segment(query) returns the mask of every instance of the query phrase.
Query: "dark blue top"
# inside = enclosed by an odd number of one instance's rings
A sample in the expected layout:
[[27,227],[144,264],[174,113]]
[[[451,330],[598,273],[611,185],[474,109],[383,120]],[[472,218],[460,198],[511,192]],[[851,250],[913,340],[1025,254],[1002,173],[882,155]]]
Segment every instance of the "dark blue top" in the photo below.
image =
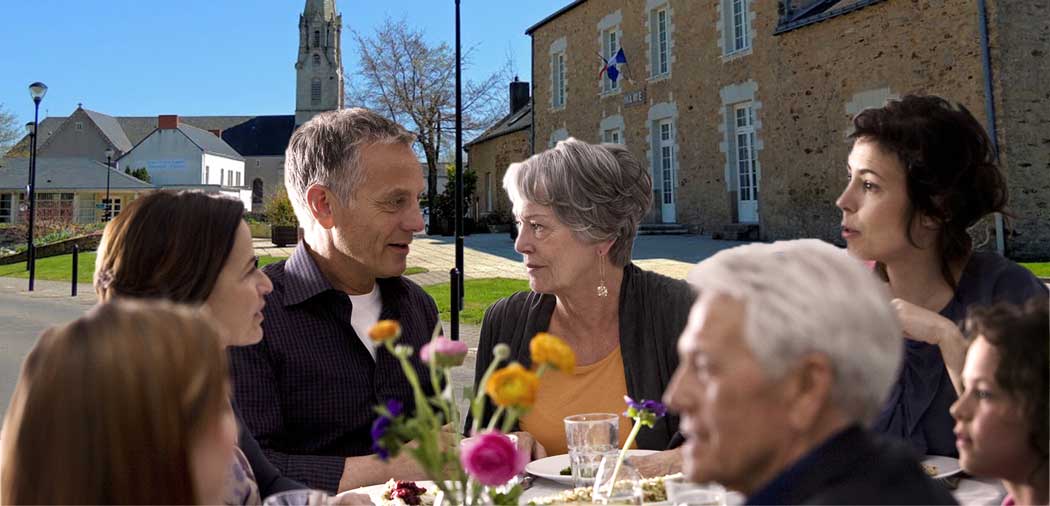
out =
[[[948,410],[957,397],[938,346],[904,338],[904,358],[901,373],[889,396],[886,404],[872,426],[875,431],[906,439],[921,454],[958,457],[953,431],[954,421]],[[1020,304],[1035,296],[1047,296],[1047,287],[1029,271],[995,253],[979,252],[972,255],[959,280],[955,294],[949,303],[940,311],[941,315],[961,325],[971,306],[988,305],[1000,301]]]
[[746,499],[748,505],[845,504],[956,504],[955,500],[945,488],[932,481],[922,469],[910,448],[896,440],[884,440],[858,426],[854,425],[834,435],[795,462]]
[[[289,259],[263,268],[275,288],[266,298],[262,342],[252,346],[230,348],[229,355],[234,390],[233,401],[246,427],[257,440],[267,458],[287,477],[317,489],[335,492],[344,469],[346,457],[372,454],[370,428],[376,415],[372,408],[387,399],[396,398],[411,412],[414,402],[411,388],[396,358],[380,346],[374,360],[351,326],[352,305],[348,295],[332,287],[301,242]],[[411,360],[421,378],[430,374],[419,360],[419,349],[428,341],[439,318],[434,300],[417,285],[402,277],[377,280],[382,300],[381,319],[398,319],[402,327],[402,338],[397,342],[417,349]]]

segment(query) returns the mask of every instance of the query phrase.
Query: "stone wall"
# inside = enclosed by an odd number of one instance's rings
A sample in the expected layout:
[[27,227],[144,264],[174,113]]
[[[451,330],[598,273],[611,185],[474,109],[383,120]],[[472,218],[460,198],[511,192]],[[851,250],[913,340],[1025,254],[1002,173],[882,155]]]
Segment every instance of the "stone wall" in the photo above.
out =
[[[102,234],[102,230],[91,234],[70,239],[37,247],[35,255],[37,260],[48,257],[68,254],[72,253],[74,245],[79,246],[80,253],[97,250]],[[0,257],[0,265],[4,265],[27,261],[27,252],[24,251],[19,253]]]
[[[510,214],[511,204],[502,185],[502,180],[508,166],[512,163],[523,161],[530,155],[530,130],[522,130],[487,140],[471,145],[468,160],[468,167],[478,175],[476,194],[478,200],[478,212],[481,217],[494,212]],[[486,194],[487,190],[492,192],[492,206],[489,208]],[[486,175],[490,175],[488,180],[491,187],[490,191],[486,186]]]
[[[537,150],[544,149],[555,132],[564,129],[569,135],[591,142],[598,142],[601,119],[623,116],[625,145],[639,158],[653,167],[653,111],[672,111],[675,119],[677,221],[708,233],[741,221],[737,204],[737,175],[731,155],[730,116],[734,100],[749,100],[756,116],[759,236],[767,240],[814,236],[839,243],[841,213],[833,203],[846,184],[847,135],[852,115],[865,107],[880,105],[885,98],[915,92],[941,95],[967,106],[982,123],[986,121],[977,7],[970,0],[887,1],[775,36],[778,17],[776,1],[750,1],[753,36],[750,49],[738,55],[723,56],[722,2],[669,0],[672,66],[669,77],[648,79],[650,46],[647,8],[663,3],[657,0],[590,0],[533,31],[534,126]],[[1007,244],[1011,252],[1022,257],[1050,257],[1048,194],[1050,151],[1047,80],[1046,47],[1049,14],[1034,1],[1008,12],[990,1],[991,24],[1012,27],[1001,35],[1002,50],[993,53],[993,66],[1001,89],[998,121],[1004,161],[1013,194],[1012,209],[1023,214]],[[618,14],[632,81],[624,82],[619,92],[602,95],[599,90],[599,27],[603,18]],[[564,109],[551,108],[550,47],[564,37],[567,61],[567,95]]]

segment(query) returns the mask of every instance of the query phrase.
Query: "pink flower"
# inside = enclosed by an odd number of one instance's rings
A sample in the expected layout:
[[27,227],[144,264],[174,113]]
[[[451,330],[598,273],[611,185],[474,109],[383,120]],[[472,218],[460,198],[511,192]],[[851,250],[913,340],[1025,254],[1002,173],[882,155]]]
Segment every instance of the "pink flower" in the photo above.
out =
[[461,365],[464,361],[468,349],[466,344],[460,341],[454,341],[442,336],[441,336],[424,345],[421,351],[421,358],[424,362],[429,363],[434,359],[434,365],[440,367],[453,367]]
[[495,431],[486,431],[474,437],[464,441],[461,449],[460,460],[464,469],[479,482],[487,486],[498,486],[503,485],[522,472],[529,460],[528,452],[519,450],[515,442],[505,435]]

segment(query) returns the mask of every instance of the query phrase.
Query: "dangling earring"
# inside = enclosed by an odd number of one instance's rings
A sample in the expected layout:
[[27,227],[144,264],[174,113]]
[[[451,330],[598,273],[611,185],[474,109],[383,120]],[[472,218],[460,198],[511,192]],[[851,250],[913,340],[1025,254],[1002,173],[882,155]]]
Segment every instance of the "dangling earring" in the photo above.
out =
[[608,296],[608,289],[605,283],[604,260],[604,256],[599,255],[599,259],[600,281],[596,289],[597,297],[603,298]]

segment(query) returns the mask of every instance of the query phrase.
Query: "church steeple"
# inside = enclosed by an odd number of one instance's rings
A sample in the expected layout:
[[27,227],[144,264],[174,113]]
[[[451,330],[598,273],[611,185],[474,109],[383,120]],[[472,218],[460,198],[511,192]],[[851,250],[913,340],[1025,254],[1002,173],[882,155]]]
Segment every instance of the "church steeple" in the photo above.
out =
[[344,104],[344,79],[341,58],[341,15],[336,11],[335,0],[306,0],[304,10],[299,20],[300,38],[298,57],[295,66],[297,73],[296,112],[296,125],[302,124],[320,112],[342,108]]

